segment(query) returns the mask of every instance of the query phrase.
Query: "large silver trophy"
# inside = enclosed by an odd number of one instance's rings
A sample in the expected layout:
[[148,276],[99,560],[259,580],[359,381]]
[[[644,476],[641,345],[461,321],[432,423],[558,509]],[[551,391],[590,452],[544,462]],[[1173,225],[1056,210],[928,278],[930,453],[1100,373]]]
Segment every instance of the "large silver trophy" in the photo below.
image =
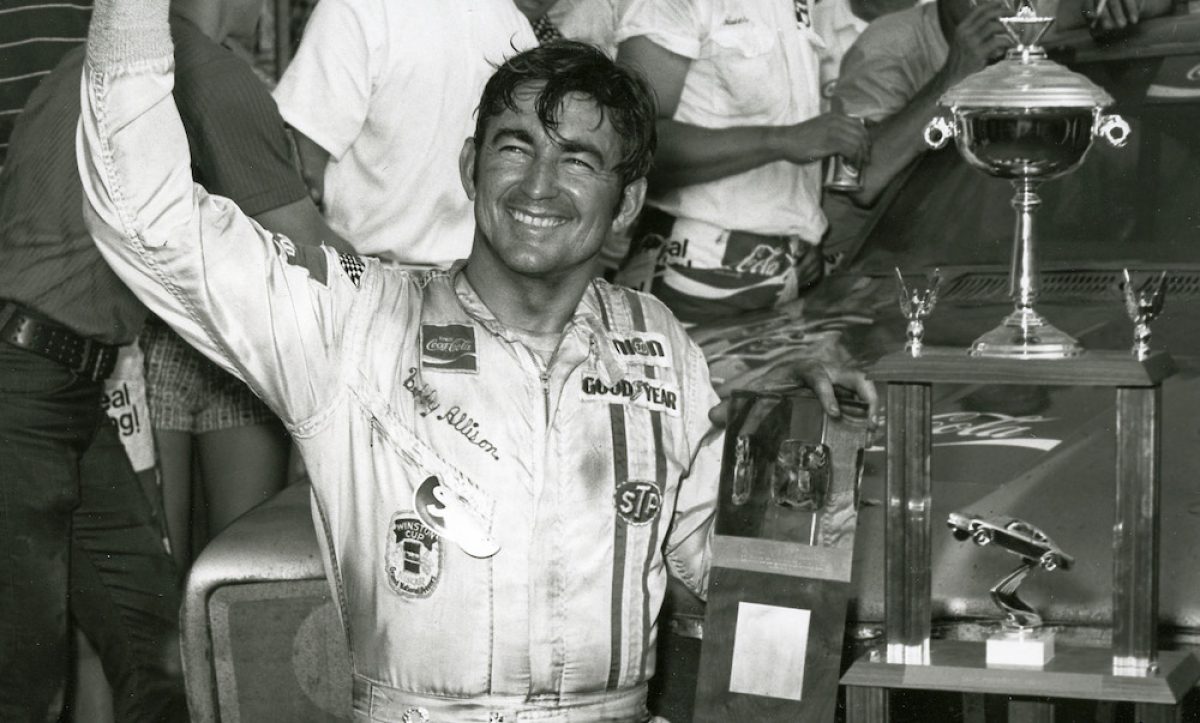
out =
[[1114,99],[1093,82],[1048,59],[1038,42],[1054,20],[1038,14],[1029,0],[1021,0],[1016,15],[1001,20],[1017,45],[999,62],[963,80],[938,99],[949,115],[935,117],[924,130],[926,144],[939,149],[954,137],[959,153],[973,166],[990,175],[1011,180],[1015,193],[1012,203],[1017,212],[1009,291],[1016,307],[999,326],[976,339],[969,352],[974,356],[1010,358],[1064,358],[1079,355],[1083,349],[1075,339],[1050,324],[1033,307],[1040,291],[1034,218],[1041,201],[1036,192],[1041,183],[1072,171],[1082,162],[1095,136],[1103,136],[1113,147],[1123,146],[1129,135],[1129,126],[1120,116],[1101,113]]

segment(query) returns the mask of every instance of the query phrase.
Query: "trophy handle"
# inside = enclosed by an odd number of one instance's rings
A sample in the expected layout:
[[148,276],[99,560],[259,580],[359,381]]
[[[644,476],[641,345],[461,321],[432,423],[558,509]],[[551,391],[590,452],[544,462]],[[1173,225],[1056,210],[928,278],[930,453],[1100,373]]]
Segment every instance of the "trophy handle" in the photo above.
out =
[[1112,147],[1124,147],[1130,135],[1130,126],[1121,116],[1114,114],[1097,114],[1094,129],[1094,135],[1104,137]]
[[955,136],[955,126],[943,116],[934,116],[924,130],[924,140],[929,147],[936,150],[944,147],[949,140]]

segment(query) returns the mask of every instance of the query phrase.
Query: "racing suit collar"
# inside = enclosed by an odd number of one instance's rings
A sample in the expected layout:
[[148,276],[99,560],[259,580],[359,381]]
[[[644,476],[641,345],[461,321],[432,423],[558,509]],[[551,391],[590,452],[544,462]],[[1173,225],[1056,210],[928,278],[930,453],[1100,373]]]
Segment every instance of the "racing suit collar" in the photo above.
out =
[[[563,335],[571,334],[577,327],[587,340],[590,348],[589,357],[595,355],[606,373],[610,382],[625,378],[625,368],[613,351],[609,336],[601,321],[601,291],[597,283],[590,283],[586,289],[570,320],[564,328]],[[460,305],[467,315],[491,333],[510,342],[516,342],[517,338],[513,331],[504,325],[484,303],[463,272],[467,262],[464,258],[453,263],[449,270],[450,280]]]

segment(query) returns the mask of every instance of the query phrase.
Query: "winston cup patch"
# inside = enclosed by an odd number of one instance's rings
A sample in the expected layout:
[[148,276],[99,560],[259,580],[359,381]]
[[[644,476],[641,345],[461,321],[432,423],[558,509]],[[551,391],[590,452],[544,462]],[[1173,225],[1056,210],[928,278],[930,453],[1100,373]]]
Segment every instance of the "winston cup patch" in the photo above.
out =
[[433,324],[421,324],[421,367],[423,371],[467,373],[477,373],[477,351],[474,326],[458,324],[437,325]]
[[428,597],[434,591],[441,573],[442,553],[440,538],[413,512],[399,512],[392,517],[387,533],[387,542],[385,558],[385,572],[389,586],[397,593],[411,597]]

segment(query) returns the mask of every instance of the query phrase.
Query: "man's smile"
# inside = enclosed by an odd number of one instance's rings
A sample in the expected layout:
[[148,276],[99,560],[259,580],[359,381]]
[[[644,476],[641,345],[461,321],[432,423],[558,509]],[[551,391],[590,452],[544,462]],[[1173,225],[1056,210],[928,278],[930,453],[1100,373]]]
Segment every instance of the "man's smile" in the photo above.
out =
[[560,226],[567,223],[568,219],[558,215],[521,210],[514,208],[508,208],[509,215],[519,223],[537,228],[552,228]]

